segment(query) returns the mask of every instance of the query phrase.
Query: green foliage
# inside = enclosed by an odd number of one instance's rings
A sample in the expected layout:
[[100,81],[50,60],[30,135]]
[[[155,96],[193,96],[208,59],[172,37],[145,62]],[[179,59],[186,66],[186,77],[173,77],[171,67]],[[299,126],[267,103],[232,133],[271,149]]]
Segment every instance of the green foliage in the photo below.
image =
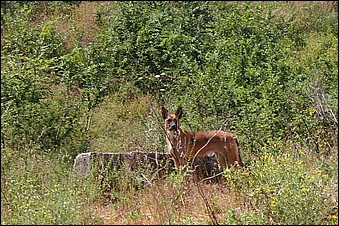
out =
[[[324,125],[337,136],[337,56],[337,38],[333,34],[334,23],[326,23],[328,27],[325,32],[317,24],[308,37],[301,30],[301,21],[304,17],[297,17],[298,10],[292,10],[285,14],[273,13],[278,4],[269,4],[265,6],[256,3],[184,2],[117,2],[115,17],[103,19],[109,16],[102,7],[98,9],[100,23],[95,22],[102,32],[97,34],[97,43],[88,43],[86,48],[79,42],[71,52],[61,50],[62,36],[56,33],[56,26],[61,17],[35,25],[30,29],[25,28],[35,6],[40,4],[14,4],[18,17],[12,17],[3,10],[6,27],[8,31],[4,40],[4,53],[5,59],[12,55],[14,60],[6,60],[4,70],[10,67],[11,62],[36,62],[22,73],[40,74],[36,79],[44,80],[47,73],[51,83],[77,89],[80,94],[78,105],[83,113],[84,125],[90,122],[94,110],[109,93],[119,93],[122,101],[128,100],[142,94],[152,94],[160,104],[171,104],[182,105],[190,114],[186,119],[191,130],[217,129],[226,120],[225,129],[238,132],[245,148],[252,152],[257,152],[259,148],[270,140],[282,140],[294,139],[296,133],[299,138],[314,140],[307,143],[316,143],[311,134],[318,133],[317,126]],[[301,113],[315,109],[318,117],[311,119]],[[320,92],[314,91],[318,86],[325,95],[320,101],[313,97]],[[319,44],[314,42],[319,36],[323,37]],[[333,146],[333,138],[325,141]],[[60,4],[56,6],[62,9],[66,7]],[[84,129],[84,133],[88,132],[88,124]],[[318,11],[317,16],[327,13]],[[325,101],[327,110],[322,111]],[[318,10],[311,6],[308,10]],[[313,150],[318,148],[309,144]],[[13,54],[19,54],[20,60]],[[296,109],[297,104],[302,109]],[[330,18],[331,14],[325,15]]]
[[[25,4],[17,9],[18,17],[9,17],[4,13],[5,24],[8,31],[4,40],[4,45],[2,53],[1,94],[2,122],[2,144],[10,145],[10,147],[22,149],[26,146],[45,151],[52,150],[69,154],[73,157],[87,148],[88,142],[86,137],[92,109],[96,107],[107,93],[110,85],[106,76],[95,76],[106,74],[99,72],[101,66],[91,59],[89,63],[87,55],[96,54],[79,48],[68,54],[63,55],[61,36],[55,32],[57,20],[49,21],[43,24],[33,24],[32,28],[27,26],[30,13],[34,8],[34,4]],[[76,89],[77,96],[65,94],[71,89]],[[81,94],[77,87],[81,87]]]
[[[89,195],[82,190],[87,187],[81,181],[76,179],[73,174],[69,170],[69,165],[62,162],[60,157],[56,155],[52,158],[45,155],[33,154],[29,156],[9,149],[2,148],[1,153],[1,164],[2,168],[1,187],[1,198],[2,202],[1,207],[1,224],[62,224],[66,223],[71,224],[77,224],[85,219],[87,223],[102,223],[97,215],[92,213],[83,207],[89,200]],[[4,165],[6,165],[6,170],[2,170]],[[19,158],[12,158],[14,156],[21,157]]]
[[[198,51],[202,40],[195,40],[199,30],[195,27],[205,26],[205,20],[209,20],[207,3],[191,3],[179,2],[172,5],[168,2],[120,2],[118,5],[120,14],[117,17],[113,26],[109,26],[99,41],[100,45],[105,45],[99,48],[105,50],[105,58],[110,61],[103,60],[109,65],[112,65],[111,69],[114,73],[122,82],[131,81],[145,93],[158,94],[160,89],[173,90],[177,89],[176,82],[180,84],[182,89],[186,84],[177,80],[178,76],[189,74],[194,74],[194,68],[190,68],[190,63],[200,62]],[[191,10],[196,8],[193,14]]]
[[91,146],[91,151],[108,152],[115,152],[146,151],[144,150],[163,152],[165,144],[164,134],[158,132],[163,130],[163,124],[160,120],[158,114],[154,114],[154,111],[157,111],[158,107],[152,106],[152,100],[151,96],[140,96],[127,102],[121,101],[119,96],[109,96],[100,106],[93,111],[93,116],[91,122],[91,127],[89,128],[88,135],[92,141]]
[[[334,195],[331,187],[337,183],[337,176],[331,174],[337,174],[337,170],[338,166],[330,164],[331,159],[319,159],[302,150],[296,150],[297,154],[293,155],[289,153],[277,154],[272,154],[272,152],[263,150],[258,162],[252,164],[251,170],[240,172],[234,172],[227,169],[225,175],[231,187],[237,187],[240,192],[254,208],[253,212],[245,213],[237,219],[243,223],[250,223],[248,216],[254,216],[254,219],[264,217],[262,224],[275,224],[282,222],[289,224],[294,224],[298,223],[307,224],[322,224],[326,221],[332,222],[331,215],[334,203],[330,196]],[[318,162],[325,161],[331,169],[328,170],[321,167],[317,167],[310,171],[305,169],[314,161]]]
[[[309,44],[297,25],[301,22],[294,21],[298,12],[291,11],[291,17],[273,12],[276,5],[268,5],[263,14],[261,4],[211,3],[196,2],[192,3],[146,2],[120,2],[118,8],[120,13],[112,25],[107,25],[99,40],[97,49],[106,51],[99,55],[104,57],[97,61],[104,62],[105,67],[110,66],[111,75],[123,84],[131,84],[144,93],[150,93],[162,103],[174,103],[172,99],[177,100],[176,105],[182,104],[186,110],[193,115],[186,119],[192,123],[190,129],[199,130],[219,127],[226,118],[228,122],[226,129],[240,132],[246,148],[254,152],[270,139],[291,139],[291,127],[286,131],[286,125],[300,114],[295,109],[296,102],[301,99],[304,101],[303,109],[315,108],[308,97],[305,88],[305,81],[313,82],[308,79],[309,72],[295,64],[291,57],[292,51],[300,50]],[[336,68],[335,61],[329,62],[332,79],[336,78],[333,69]],[[298,134],[305,138],[308,130],[304,127]],[[337,109],[335,105],[331,105],[331,109]],[[335,42],[332,46],[335,54]],[[335,91],[334,86],[329,90]]]
[[[194,131],[224,128],[239,137],[242,158],[253,166],[253,172],[241,174],[227,172],[226,177],[236,191],[250,191],[251,196],[243,195],[257,208],[252,212],[245,211],[240,217],[234,209],[227,212],[228,223],[258,224],[266,223],[317,224],[325,218],[328,224],[337,223],[335,217],[328,219],[331,205],[325,198],[325,189],[331,188],[338,164],[322,160],[337,158],[338,132],[338,2],[190,2],[157,1],[153,2],[85,2],[79,1],[33,2],[4,1],[1,6],[1,134],[2,200],[8,199],[2,207],[2,222],[17,224],[80,223],[79,207],[85,205],[68,192],[74,181],[68,183],[67,173],[59,167],[62,183],[56,180],[58,173],[49,171],[61,159],[69,163],[80,152],[97,151],[118,152],[136,150],[147,151],[165,151],[165,145],[160,106],[165,105],[173,110],[182,105],[184,110],[182,128]],[[123,186],[111,195],[119,198],[137,176],[124,177],[128,172],[122,171],[107,178]],[[93,202],[97,197],[98,185],[92,177],[82,191],[89,192]],[[177,193],[183,191],[181,173],[170,178]],[[57,160],[53,159],[49,169],[38,165],[43,162],[48,165],[50,159],[39,158],[46,153],[64,156]],[[140,211],[130,211],[129,220],[140,218]],[[196,223],[188,214],[182,222]],[[311,154],[293,156],[298,149]],[[313,155],[320,156],[312,166],[309,162],[314,162]],[[256,165],[251,161],[259,157]],[[19,159],[18,164],[11,159]],[[66,216],[57,220],[59,215]]]

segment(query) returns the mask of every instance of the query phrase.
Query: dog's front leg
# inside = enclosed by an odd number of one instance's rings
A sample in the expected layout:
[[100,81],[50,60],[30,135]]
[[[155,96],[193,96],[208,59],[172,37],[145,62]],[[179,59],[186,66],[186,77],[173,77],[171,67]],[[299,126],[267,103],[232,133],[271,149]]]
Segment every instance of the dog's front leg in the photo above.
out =
[[172,157],[174,161],[175,165],[175,166],[178,170],[180,166],[179,157],[177,154],[178,153],[176,153],[172,150],[170,153],[170,154]]

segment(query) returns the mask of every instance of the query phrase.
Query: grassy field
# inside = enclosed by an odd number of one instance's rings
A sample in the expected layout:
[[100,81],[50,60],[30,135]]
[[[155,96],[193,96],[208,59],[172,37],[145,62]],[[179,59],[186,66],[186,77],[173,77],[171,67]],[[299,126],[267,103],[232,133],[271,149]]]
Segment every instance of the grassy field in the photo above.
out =
[[[241,155],[247,167],[243,170],[226,170],[222,180],[218,184],[207,181],[199,183],[189,173],[181,171],[172,173],[161,178],[156,177],[152,181],[150,172],[134,172],[127,168],[116,171],[109,171],[105,179],[100,178],[95,172],[82,179],[75,177],[72,170],[72,162],[61,161],[61,156],[43,156],[31,150],[30,155],[4,149],[2,153],[2,174],[2,224],[283,224],[338,224],[338,160],[337,149],[324,148],[320,154],[311,152],[304,147],[291,143],[280,142],[263,148],[258,156],[249,154],[248,150],[241,149]],[[93,119],[91,133],[95,138],[93,150],[98,151],[95,147],[101,147],[103,151],[109,151],[116,144],[123,145],[115,151],[129,149],[134,136],[139,138],[133,140],[140,145],[140,149],[150,146],[148,150],[153,150],[140,132],[138,120],[129,121],[130,113],[138,116],[149,99],[145,97],[117,108],[114,99],[107,101]],[[160,113],[152,114],[155,109],[144,111],[154,116],[146,119],[147,125],[156,125],[154,130],[163,136],[159,123],[154,122]],[[119,127],[120,135],[112,134],[117,129],[107,127],[115,124]],[[117,121],[112,115],[125,115],[126,119]],[[142,181],[146,182],[144,187],[136,186]],[[161,143],[157,148],[162,149],[165,142]],[[121,142],[122,137],[126,137],[125,142]]]

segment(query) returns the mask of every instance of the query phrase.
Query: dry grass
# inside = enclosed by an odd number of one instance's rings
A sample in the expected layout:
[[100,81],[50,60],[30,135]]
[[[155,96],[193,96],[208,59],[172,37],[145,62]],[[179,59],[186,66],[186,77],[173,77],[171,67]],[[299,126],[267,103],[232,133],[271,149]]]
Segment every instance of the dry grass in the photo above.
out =
[[61,18],[59,22],[58,21],[57,31],[65,36],[64,49],[72,50],[79,42],[83,47],[87,47],[91,43],[96,43],[97,39],[96,35],[100,33],[100,27],[102,22],[99,18],[101,14],[106,13],[107,10],[114,15],[115,2],[90,2],[86,1],[77,6],[73,6],[70,13],[70,16]]
[[[255,163],[251,163],[251,169],[242,171],[225,170],[225,176],[218,183],[202,182],[197,184],[191,174],[179,171],[150,182],[143,189],[133,189],[131,185],[131,179],[140,179],[140,175],[126,172],[117,177],[113,177],[113,187],[125,184],[118,192],[110,191],[120,199],[96,199],[85,208],[91,209],[98,215],[103,224],[107,225],[114,224],[241,224],[270,224],[294,222],[302,222],[328,224],[336,224],[338,214],[338,189],[336,176],[337,164],[337,155],[332,153],[328,156],[324,156],[299,150],[292,150],[288,147],[288,152],[281,154],[264,153]],[[302,209],[306,213],[299,213]]]
[[209,205],[210,205],[219,224],[223,223],[227,223],[226,209],[235,209],[240,202],[241,198],[238,194],[223,183],[218,184],[204,183],[199,185],[201,190],[203,191],[204,197],[199,193],[199,188],[192,179],[187,178],[187,180],[182,187],[180,192],[177,191],[170,179],[165,179],[141,191],[135,195],[134,199],[125,203],[104,205],[102,201],[94,204],[96,209],[102,218],[104,224],[166,224],[211,224],[211,218],[206,207],[206,202],[204,198],[206,198]]
[[[141,96],[125,103],[119,100],[114,96],[112,97],[107,97],[107,100],[101,104],[99,108],[95,110],[91,123],[92,123],[89,132],[92,141],[91,144],[91,150],[98,152],[119,152],[142,151],[147,150],[152,151],[152,149],[157,148],[152,144],[157,142],[156,141],[145,139],[146,136],[158,139],[152,135],[156,132],[156,125],[152,124],[148,118],[152,116],[151,104],[152,96]],[[158,136],[159,138],[162,134],[160,132]]]

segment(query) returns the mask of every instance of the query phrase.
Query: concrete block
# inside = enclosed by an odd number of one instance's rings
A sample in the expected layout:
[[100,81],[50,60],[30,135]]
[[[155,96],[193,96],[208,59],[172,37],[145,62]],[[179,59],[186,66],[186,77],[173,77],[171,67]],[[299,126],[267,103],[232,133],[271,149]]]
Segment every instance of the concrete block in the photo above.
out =
[[[74,161],[74,170],[76,175],[83,176],[89,173],[91,169],[91,165],[96,164],[102,164],[106,167],[108,163],[110,168],[115,169],[119,168],[126,164],[132,170],[139,170],[146,169],[155,171],[163,169],[162,173],[168,173],[174,170],[174,162],[172,158],[169,153],[155,152],[145,152],[131,151],[133,152],[119,153],[104,153],[94,152],[82,153],[77,155]],[[206,156],[198,158],[194,161],[193,167],[198,174],[200,178],[205,178],[210,177],[217,174],[221,172],[214,154],[211,154]]]

